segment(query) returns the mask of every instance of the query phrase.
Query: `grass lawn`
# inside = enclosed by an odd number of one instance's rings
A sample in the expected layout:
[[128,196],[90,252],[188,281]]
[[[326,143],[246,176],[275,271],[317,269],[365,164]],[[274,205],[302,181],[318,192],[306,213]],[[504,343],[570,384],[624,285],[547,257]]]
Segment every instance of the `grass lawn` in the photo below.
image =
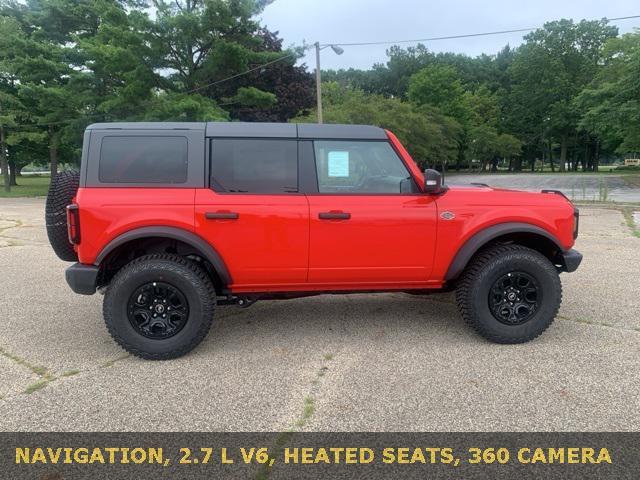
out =
[[47,176],[22,176],[17,178],[18,186],[12,186],[10,192],[4,192],[4,176],[0,176],[0,198],[7,197],[24,197],[47,196],[50,178]]

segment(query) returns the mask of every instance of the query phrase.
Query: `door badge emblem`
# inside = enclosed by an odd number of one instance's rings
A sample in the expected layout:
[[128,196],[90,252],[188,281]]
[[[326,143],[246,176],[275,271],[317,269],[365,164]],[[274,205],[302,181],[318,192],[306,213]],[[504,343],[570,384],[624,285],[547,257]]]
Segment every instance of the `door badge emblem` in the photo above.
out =
[[447,211],[445,211],[440,214],[440,217],[445,220],[452,220],[455,218],[455,214],[453,212]]

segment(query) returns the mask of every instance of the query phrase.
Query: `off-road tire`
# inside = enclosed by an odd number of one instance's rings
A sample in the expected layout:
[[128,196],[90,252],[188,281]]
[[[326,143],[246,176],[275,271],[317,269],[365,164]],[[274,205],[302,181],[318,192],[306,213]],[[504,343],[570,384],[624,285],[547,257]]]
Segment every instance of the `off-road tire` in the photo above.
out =
[[76,171],[64,171],[58,173],[51,182],[46,200],[45,213],[46,228],[49,241],[56,255],[62,260],[71,262],[78,260],[77,254],[68,239],[66,208],[71,203],[73,198],[76,194],[79,186],[79,173]]
[[[141,358],[153,360],[164,360],[180,357],[194,349],[206,336],[212,324],[216,299],[214,287],[206,272],[194,262],[175,255],[165,254],[152,254],[135,259],[118,271],[112,280],[106,291],[103,304],[103,313],[107,329],[115,341],[128,352]],[[155,339],[147,338],[134,329],[127,314],[128,303],[135,290],[147,282],[165,282],[179,289],[188,302],[189,313],[187,321],[182,329],[175,335],[165,339]]]
[[[544,256],[536,251],[520,245],[508,244],[506,245],[495,245],[478,252],[463,273],[456,289],[456,302],[463,319],[483,337],[493,342],[505,344],[514,344],[527,342],[539,336],[550,326],[558,312],[562,298],[562,287],[556,267]],[[491,287],[500,277],[514,271],[521,271],[533,277],[539,283],[542,298],[539,307],[532,317],[522,324],[510,325],[501,322],[492,314],[489,304],[489,294]]]

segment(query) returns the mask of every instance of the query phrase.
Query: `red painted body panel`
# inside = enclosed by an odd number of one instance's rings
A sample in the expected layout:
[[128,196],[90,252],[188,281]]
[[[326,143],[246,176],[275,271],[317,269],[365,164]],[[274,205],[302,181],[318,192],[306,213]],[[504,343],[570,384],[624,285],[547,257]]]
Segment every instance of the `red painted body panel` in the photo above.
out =
[[[196,232],[210,243],[222,257],[230,271],[234,284],[231,288],[238,286],[262,289],[271,284],[304,284],[307,278],[309,243],[309,209],[307,199],[304,195],[266,195],[220,194],[208,189],[197,189],[196,193],[195,210],[195,220]],[[212,220],[204,218],[207,212],[234,212],[238,214],[237,220]]]
[[167,226],[180,228],[194,232],[194,189],[175,188],[80,188],[77,193],[75,202],[79,205],[80,224],[82,240],[77,249],[80,263],[92,264],[101,251],[109,242],[127,231],[146,226]]
[[437,201],[439,213],[450,212],[456,216],[451,220],[439,219],[438,232],[438,244],[436,249],[435,262],[431,277],[435,280],[442,280],[457,251],[475,234],[488,227],[502,223],[515,222],[530,224],[542,228],[559,240],[564,249],[569,249],[574,245],[573,232],[573,207],[562,195],[536,193],[477,186],[468,187],[452,187],[445,193],[439,196]]
[[[93,264],[105,245],[123,233],[143,226],[171,226],[194,232],[204,238],[216,249],[229,269],[233,282],[229,287],[234,292],[340,291],[425,289],[442,287],[447,270],[459,249],[475,234],[486,228],[500,223],[519,222],[538,226],[557,238],[566,250],[573,246],[573,207],[563,196],[477,187],[452,187],[443,194],[435,196],[422,193],[390,195],[271,195],[219,194],[209,189],[131,188],[80,188],[75,200],[79,206],[81,241],[77,248],[80,263]],[[424,185],[424,176],[408,153],[391,132],[386,133],[420,188]],[[320,212],[345,212],[352,216],[344,220],[320,220]],[[206,219],[206,213],[238,213],[237,219]],[[440,216],[448,211],[454,216],[448,220]]]
[[[319,195],[309,196],[310,210],[310,238],[309,283],[350,283],[359,284],[377,282],[407,285],[427,282],[431,271],[436,240],[436,208],[433,196],[420,195]],[[348,212],[352,217],[347,220],[319,220],[319,212]]]

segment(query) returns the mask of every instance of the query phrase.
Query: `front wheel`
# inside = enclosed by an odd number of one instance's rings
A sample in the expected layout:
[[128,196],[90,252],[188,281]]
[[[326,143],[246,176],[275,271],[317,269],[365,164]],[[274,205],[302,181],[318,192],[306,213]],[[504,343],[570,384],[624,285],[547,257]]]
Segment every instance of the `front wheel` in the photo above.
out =
[[524,343],[537,337],[550,326],[558,312],[562,297],[562,288],[557,270],[549,260],[538,252],[520,245],[497,245],[481,251],[470,263],[463,274],[456,291],[456,302],[464,320],[482,336],[494,342],[507,344]]
[[124,266],[114,277],[105,294],[103,312],[108,331],[117,343],[132,354],[147,359],[160,360],[180,357],[195,348],[206,336],[211,326],[215,303],[215,291],[210,279],[202,268],[190,261],[174,255],[156,254],[141,257]]

